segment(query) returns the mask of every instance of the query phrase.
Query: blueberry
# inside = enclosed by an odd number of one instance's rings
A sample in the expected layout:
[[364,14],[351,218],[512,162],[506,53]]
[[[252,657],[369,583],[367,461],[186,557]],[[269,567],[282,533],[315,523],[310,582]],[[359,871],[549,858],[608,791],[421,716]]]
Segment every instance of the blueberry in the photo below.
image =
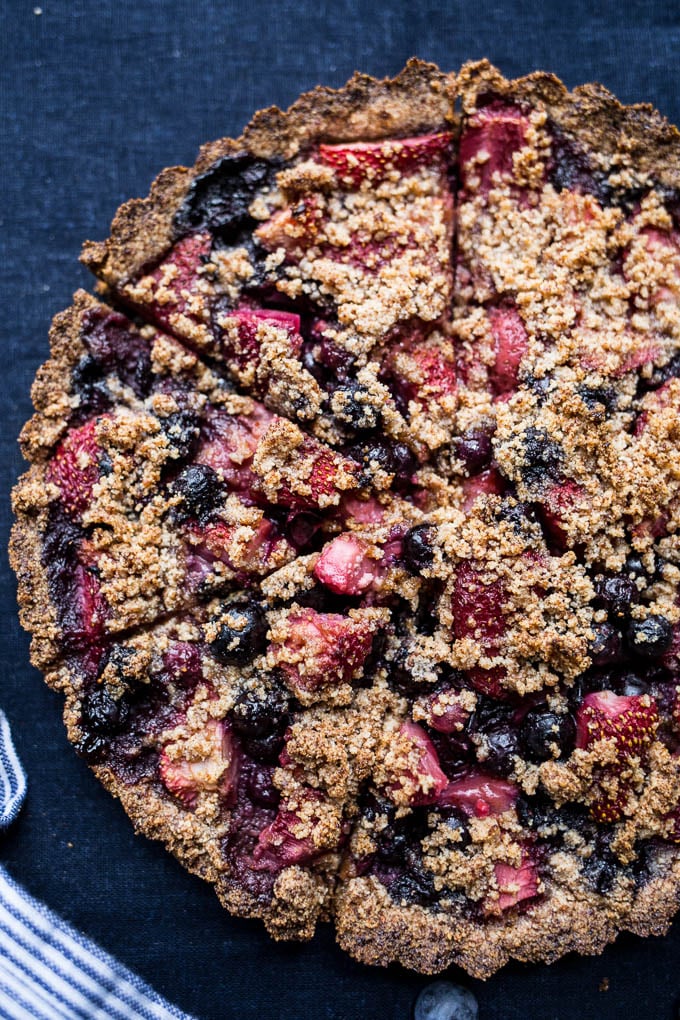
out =
[[643,620],[635,620],[630,623],[626,635],[629,648],[639,657],[649,659],[655,659],[664,654],[670,647],[673,636],[673,627],[665,617],[658,615],[651,615]]
[[252,601],[242,604],[226,605],[218,619],[219,629],[216,637],[211,644],[212,653],[223,664],[241,664],[251,661],[264,651],[266,646],[268,625],[264,612],[257,603]]
[[631,606],[639,601],[639,592],[635,583],[631,578],[620,575],[604,577],[598,578],[595,585],[597,596],[597,602],[605,607],[613,620],[620,620],[628,616]]
[[432,547],[433,529],[431,525],[421,524],[410,529],[405,536],[403,542],[403,560],[410,572],[416,575],[433,562],[433,551]]
[[622,655],[622,638],[620,632],[609,622],[593,625],[594,637],[590,643],[589,652],[592,662],[596,666],[605,666],[621,661]]
[[[627,559],[622,572],[635,579],[642,579],[646,580],[649,576],[647,571],[644,566],[641,556],[636,553],[632,553]],[[652,574],[655,572],[652,569]]]
[[414,1007],[414,1020],[478,1020],[479,1013],[477,1000],[469,990],[463,987],[447,981],[436,981],[427,985],[419,994]]
[[468,475],[473,475],[481,471],[491,460],[492,452],[491,437],[488,432],[480,428],[469,428],[455,442],[454,447],[456,455],[463,463]]
[[398,902],[402,900],[421,905],[428,905],[436,899],[436,892],[434,887],[433,876],[425,869],[421,867],[399,875],[392,881],[389,887],[391,897]]
[[536,521],[536,515],[533,506],[529,503],[519,501],[513,497],[503,500],[498,512],[501,519],[510,523],[513,527],[515,531],[519,534],[526,528],[528,524]]
[[626,673],[616,679],[611,685],[613,690],[619,695],[632,696],[638,696],[648,693],[649,689],[648,683],[633,673]]
[[466,819],[463,813],[457,809],[452,807],[444,807],[439,809],[439,816],[443,821],[446,829],[450,830],[452,837],[452,843],[456,849],[462,849],[468,846],[471,842],[471,838]]
[[355,444],[347,449],[348,456],[360,463],[370,472],[380,469],[394,475],[394,482],[395,488],[399,488],[410,481],[411,477],[418,466],[416,457],[405,444],[381,437],[376,436],[365,442]]
[[388,674],[390,685],[400,694],[407,696],[414,696],[422,692],[423,684],[413,675],[413,671],[408,662],[408,650],[407,646],[400,646],[394,658],[388,665]]
[[232,725],[237,732],[247,737],[259,738],[273,732],[280,732],[286,723],[289,706],[288,698],[284,691],[278,684],[274,683],[263,690],[246,690],[238,698],[234,705],[231,715]]
[[564,454],[560,445],[550,438],[546,430],[533,427],[525,429],[524,439],[525,463],[522,473],[527,483],[532,484],[540,482],[547,478],[557,482],[560,476],[560,471],[564,458]]
[[378,427],[380,420],[380,411],[375,405],[369,392],[356,383],[352,382],[335,389],[330,400],[331,409],[337,418],[346,425],[357,431],[369,431]]
[[169,442],[176,452],[179,459],[184,460],[188,459],[195,451],[200,434],[200,423],[198,418],[192,411],[184,410],[169,415],[161,421],[163,431]]
[[284,738],[282,734],[277,732],[273,732],[261,737],[243,738],[243,743],[244,749],[248,755],[261,762],[276,763],[284,744]]
[[522,748],[530,759],[536,761],[544,761],[553,757],[552,748],[556,743],[561,756],[567,754],[572,750],[575,736],[575,724],[570,714],[554,714],[544,706],[532,709],[526,713],[520,726],[519,737]]
[[108,735],[119,732],[124,726],[128,716],[128,705],[124,699],[115,700],[103,685],[96,688],[85,697],[82,707],[83,722],[92,730],[99,734]]
[[583,863],[583,872],[590,883],[597,892],[604,894],[610,891],[616,878],[618,869],[616,859],[609,851],[603,849],[600,853],[595,852]]
[[273,783],[274,766],[263,764],[259,762],[244,762],[242,769],[242,775],[245,781],[245,790],[251,801],[256,805],[273,809],[277,808],[280,800],[280,793]]
[[180,495],[183,501],[182,509],[188,516],[197,517],[203,517],[213,511],[220,502],[221,494],[221,488],[218,477],[214,470],[207,465],[197,464],[183,469],[171,484],[171,491],[175,494]]
[[514,726],[506,723],[497,725],[484,731],[487,754],[483,761],[483,767],[502,775],[506,775],[513,766],[513,757],[518,751],[518,732]]

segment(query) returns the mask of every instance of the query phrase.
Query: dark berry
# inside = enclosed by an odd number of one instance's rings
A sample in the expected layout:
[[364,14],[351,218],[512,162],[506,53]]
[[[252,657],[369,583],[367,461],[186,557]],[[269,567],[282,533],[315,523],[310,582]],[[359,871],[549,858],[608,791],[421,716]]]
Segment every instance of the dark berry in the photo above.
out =
[[376,470],[382,470],[394,475],[394,482],[396,488],[408,483],[417,467],[417,458],[405,444],[381,437],[375,437],[363,443],[356,444],[348,448],[346,452],[353,459],[364,466],[367,471],[372,473]]
[[223,156],[205,172],[194,178],[183,202],[174,219],[175,236],[183,236],[199,229],[207,228],[227,239],[236,233],[249,219],[249,208],[256,194],[268,185],[279,168],[279,163],[260,159],[243,151]]
[[241,664],[251,661],[266,649],[268,624],[262,608],[254,602],[249,603],[228,605],[224,608],[218,620],[219,629],[216,637],[211,643],[211,649],[215,657],[224,664]]
[[[627,559],[622,572],[630,577],[634,580],[639,579],[646,579],[650,576],[647,571],[640,555],[636,553],[632,553]],[[653,576],[654,570],[651,571]]]
[[635,620],[630,623],[626,635],[629,648],[639,657],[649,659],[654,659],[663,655],[670,647],[673,636],[672,624],[664,617],[659,615],[651,615],[643,620]]
[[207,465],[197,464],[184,468],[171,484],[172,493],[182,496],[182,509],[189,517],[203,517],[213,511],[220,501],[221,495],[221,489],[218,477],[214,470]]
[[605,666],[621,661],[622,655],[622,639],[620,631],[608,622],[593,625],[594,636],[589,647],[589,652],[592,662],[595,666]]
[[614,680],[611,687],[617,694],[627,696],[639,696],[648,693],[649,689],[649,684],[634,673],[626,673]]
[[94,764],[102,761],[108,749],[107,741],[101,736],[95,733],[91,733],[85,735],[76,746],[77,752],[88,762]]
[[553,748],[556,744],[561,757],[572,751],[575,737],[575,722],[570,714],[555,714],[544,707],[536,707],[525,714],[520,726],[519,737],[522,748],[528,757],[535,761],[544,761],[553,757]]
[[370,393],[356,383],[353,382],[335,389],[330,399],[330,406],[336,418],[345,425],[356,431],[369,431],[378,427],[380,420],[380,412],[373,402]]
[[604,894],[610,891],[616,878],[618,869],[616,859],[610,851],[604,850],[600,852],[595,852],[583,863],[583,871],[589,882],[597,892]]
[[454,446],[456,455],[463,463],[468,475],[473,475],[478,473],[491,461],[492,453],[491,435],[486,431],[479,428],[470,428],[457,439]]
[[611,411],[615,409],[617,404],[617,398],[616,391],[610,387],[599,387],[599,388],[584,386],[578,387],[578,394],[586,405],[591,410],[597,410],[599,405],[603,406],[606,410]]
[[406,534],[403,541],[403,560],[410,572],[416,575],[423,569],[429,566],[433,560],[433,551],[432,547],[433,529],[431,525],[421,524],[410,529]]
[[178,459],[187,460],[195,451],[200,434],[200,423],[198,418],[192,411],[183,410],[172,414],[163,419],[161,423],[163,431],[169,442],[176,452]]
[[258,689],[244,691],[236,701],[231,714],[232,725],[237,732],[247,737],[259,738],[273,732],[280,732],[286,723],[289,706],[288,698],[283,689],[276,683],[262,690]]
[[549,437],[545,430],[533,427],[525,429],[524,446],[525,465],[521,471],[528,484],[537,483],[549,479],[555,481],[559,480],[564,454],[560,445]]
[[518,732],[512,724],[502,723],[484,730],[485,741],[483,767],[498,774],[505,775],[509,772],[513,764],[513,756],[518,753]]
[[615,620],[620,620],[628,616],[631,606],[639,601],[639,592],[637,586],[631,578],[620,575],[605,577],[601,577],[597,579],[595,586],[597,594],[597,602],[606,608],[611,618]]
[[284,528],[287,539],[298,551],[308,548],[321,527],[321,517],[311,512],[304,512],[297,513],[291,513],[286,520]]
[[82,712],[83,723],[90,729],[99,734],[109,735],[119,732],[124,726],[128,716],[128,705],[124,699],[115,700],[103,685],[96,688],[87,695],[83,701]]
[[255,805],[274,809],[277,808],[280,800],[280,794],[278,790],[273,784],[274,765],[267,765],[260,762],[250,762],[246,760],[243,765],[242,773],[246,794]]
[[464,814],[456,808],[448,807],[444,807],[439,810],[439,815],[444,825],[445,829],[450,831],[451,835],[451,841],[456,849],[463,849],[470,844],[471,838],[468,826]]
[[256,760],[275,764],[284,745],[284,738],[282,734],[277,732],[273,732],[261,737],[243,738],[243,746],[246,753]]
[[527,525],[536,521],[536,516],[535,511],[532,505],[528,503],[519,501],[512,497],[503,500],[498,511],[499,516],[501,519],[509,522],[517,533],[521,533],[527,526]]

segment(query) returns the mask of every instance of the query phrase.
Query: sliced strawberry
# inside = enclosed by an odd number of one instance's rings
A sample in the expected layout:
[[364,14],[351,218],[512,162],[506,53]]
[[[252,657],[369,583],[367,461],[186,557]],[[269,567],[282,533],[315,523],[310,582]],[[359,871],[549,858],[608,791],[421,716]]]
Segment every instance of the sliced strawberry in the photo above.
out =
[[[160,326],[172,329],[176,315],[184,315],[191,320],[198,323],[201,319],[197,312],[189,307],[191,300],[197,294],[202,278],[201,269],[212,248],[212,236],[206,233],[199,233],[180,240],[165,258],[142,283],[144,290],[142,298],[147,307],[147,311]],[[147,283],[149,287],[148,294],[146,287]]]
[[244,493],[254,498],[260,487],[259,480],[252,470],[252,460],[260,442],[275,418],[262,405],[256,404],[251,414],[237,416],[218,411],[211,412],[207,419],[203,438],[195,459],[197,463],[205,464],[213,468],[232,491]]
[[480,473],[462,481],[462,489],[464,496],[463,508],[468,511],[478,498],[485,495],[501,495],[507,490],[507,482],[496,466],[493,465]]
[[600,771],[600,778],[604,785],[603,791],[594,798],[590,806],[591,813],[594,819],[603,824],[611,824],[621,817],[625,809],[630,788],[628,781],[623,773],[631,758],[638,758],[642,756],[653,739],[659,720],[656,702],[647,695],[639,696],[618,696],[611,691],[605,690],[587,695],[577,712],[576,719],[577,725],[576,748],[589,749],[595,741],[606,740],[614,741],[618,762],[607,766]]
[[321,144],[319,148],[320,161],[333,169],[337,177],[344,185],[358,188],[365,179],[376,183],[395,171],[401,174],[413,173],[422,168],[434,167],[438,170],[443,168],[451,147],[452,135],[447,132],[381,142],[332,145]]
[[442,733],[452,733],[461,731],[469,719],[471,714],[470,710],[464,707],[461,702],[460,695],[454,688],[440,690],[430,695],[427,700],[427,724],[433,729]]
[[499,815],[513,808],[516,802],[519,792],[518,788],[510,782],[473,770],[464,777],[451,781],[441,792],[438,799],[438,805],[457,807],[469,816],[482,818],[491,815]]
[[336,594],[357,595],[368,589],[377,576],[377,563],[367,555],[369,547],[366,542],[351,534],[344,534],[337,537],[325,546],[314,568],[314,573],[318,580]]
[[60,501],[70,516],[77,519],[88,509],[94,486],[101,476],[99,459],[101,452],[97,442],[97,426],[100,419],[92,419],[83,425],[68,432],[57,448],[47,468],[46,477],[48,482],[56,485],[60,490]]
[[657,705],[649,696],[619,696],[607,689],[587,695],[577,711],[576,748],[586,749],[596,741],[613,738],[619,757],[623,760],[639,755],[652,740],[659,721]]
[[258,334],[258,328],[263,324],[274,327],[287,333],[290,352],[293,356],[298,356],[303,342],[299,332],[300,326],[300,319],[299,315],[282,311],[262,309],[250,309],[244,308],[230,312],[225,322],[221,340],[221,344],[228,358],[232,359],[241,370],[251,365],[258,366],[260,359],[261,340]]
[[494,875],[496,884],[498,888],[498,895],[490,895],[484,900],[483,907],[487,915],[499,914],[515,906],[525,900],[535,898],[539,893],[539,877],[535,863],[527,852],[523,851],[520,866],[514,867],[504,862],[497,862],[494,866]]
[[530,120],[516,107],[507,105],[501,101],[496,101],[472,113],[461,137],[459,147],[459,162],[462,186],[466,191],[474,187],[484,195],[493,187],[497,174],[499,181],[511,180],[513,175],[513,155],[525,145]]
[[[297,451],[297,459],[289,472],[282,470],[283,480],[277,495],[277,503],[294,510],[317,509],[339,501],[343,491],[358,487],[357,479],[359,471],[357,464],[326,448],[320,443],[307,436]],[[308,470],[300,472],[300,461],[306,461],[310,466]]]
[[65,638],[68,644],[76,646],[91,644],[98,645],[104,635],[106,621],[109,614],[109,608],[102,592],[97,574],[91,567],[78,563],[74,566],[70,583],[71,603],[60,616]]
[[185,807],[194,809],[200,792],[217,792],[228,801],[234,798],[238,767],[238,750],[227,724],[209,719],[201,736],[201,741],[189,750],[186,758],[176,757],[172,747],[172,754],[166,747],[161,754],[159,768],[161,779],[166,789],[180,800]]
[[380,523],[385,515],[385,508],[373,497],[363,500],[352,494],[348,494],[342,497],[339,509],[339,515],[345,522],[352,521],[361,524],[369,524]]
[[224,521],[206,525],[192,524],[188,535],[194,560],[193,567],[203,574],[199,561],[208,565],[221,562],[229,566],[240,575],[253,576],[264,576],[293,558],[296,552],[281,534],[273,522],[263,517],[256,526],[227,525]]
[[524,324],[518,312],[513,307],[491,309],[488,313],[489,320],[494,343],[495,361],[490,373],[490,379],[496,395],[500,396],[516,391],[520,364],[528,349],[528,338]]
[[435,804],[448,783],[448,778],[442,770],[435,747],[423,728],[410,720],[406,720],[400,727],[399,734],[410,747],[407,764],[395,775],[391,790],[392,794],[405,793],[409,804],[413,806]]
[[568,480],[550,486],[538,505],[538,511],[541,522],[548,536],[559,550],[564,551],[570,543],[568,520],[571,513],[583,500],[586,492],[575,482]]
[[472,637],[481,642],[490,654],[496,654],[492,650],[505,631],[505,618],[503,612],[503,606],[507,599],[503,586],[500,580],[487,583],[482,580],[480,571],[468,561],[464,561],[459,567],[456,576],[452,596],[452,608],[454,635],[456,639]]
[[289,257],[301,257],[306,250],[318,243],[318,236],[323,223],[323,213],[320,208],[318,196],[311,192],[297,197],[294,206],[278,210],[255,230],[255,236],[267,251],[276,251],[282,248]]
[[[282,808],[272,823],[259,834],[258,841],[253,851],[253,867],[257,870],[277,872],[286,867],[308,863],[322,852],[315,845],[311,835],[300,836],[295,833],[301,826],[301,820],[296,812]],[[305,824],[306,829],[318,822],[318,818],[311,817]],[[318,795],[313,799],[319,799]]]
[[270,652],[275,662],[282,670],[292,688],[311,692],[323,686],[349,681],[359,672],[372,649],[373,640],[379,625],[372,617],[351,618],[337,614],[319,613],[309,607],[289,613],[281,638],[272,642]]

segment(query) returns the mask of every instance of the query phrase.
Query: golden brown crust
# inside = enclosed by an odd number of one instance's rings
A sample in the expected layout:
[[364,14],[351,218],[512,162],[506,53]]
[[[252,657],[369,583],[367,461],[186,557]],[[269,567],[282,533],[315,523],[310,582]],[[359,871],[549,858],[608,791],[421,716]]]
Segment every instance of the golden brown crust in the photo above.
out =
[[358,73],[341,89],[317,88],[303,95],[286,111],[271,107],[256,114],[239,139],[222,139],[203,146],[193,169],[177,167],[164,170],[155,181],[147,198],[131,200],[120,207],[113,221],[109,239],[103,242],[85,242],[81,259],[101,280],[113,287],[126,282],[150,262],[160,257],[172,242],[172,220],[193,179],[220,158],[233,152],[246,151],[261,157],[276,155],[290,158],[306,147],[321,141],[333,142],[404,135],[441,129],[452,121],[452,76],[443,74],[434,64],[412,59],[395,79],[380,80]]
[[641,175],[645,175],[669,187],[680,187],[680,131],[649,104],[622,105],[603,85],[592,83],[577,87],[571,93],[555,74],[536,72],[518,79],[508,80],[487,60],[465,64],[458,75],[457,92],[462,101],[464,112],[471,113],[475,108],[478,97],[488,95],[504,97],[515,103],[526,102],[530,107],[546,110],[554,123],[567,134],[579,140],[587,151],[607,166],[612,156],[625,153]]

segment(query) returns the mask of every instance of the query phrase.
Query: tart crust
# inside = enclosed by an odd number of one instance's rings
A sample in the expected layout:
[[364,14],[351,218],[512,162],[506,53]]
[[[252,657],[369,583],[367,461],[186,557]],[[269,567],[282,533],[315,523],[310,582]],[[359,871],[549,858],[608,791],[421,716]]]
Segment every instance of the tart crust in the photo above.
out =
[[[163,842],[188,870],[215,884],[220,901],[234,914],[261,917],[275,938],[310,938],[318,917],[334,917],[340,945],[360,962],[384,966],[394,961],[422,973],[436,973],[455,963],[476,977],[486,978],[510,959],[551,962],[566,953],[597,954],[623,930],[642,936],[664,934],[680,904],[680,859],[677,849],[666,845],[658,860],[658,874],[640,889],[624,888],[608,897],[594,893],[578,875],[568,875],[563,884],[547,881],[544,898],[527,909],[481,922],[395,902],[377,878],[354,875],[350,854],[338,852],[316,868],[286,867],[280,872],[271,901],[264,906],[230,876],[211,828],[167,796],[156,781],[124,782],[112,768],[94,764],[95,776],[121,803],[138,831]],[[359,142],[461,129],[461,117],[469,116],[490,96],[544,111],[564,135],[575,140],[606,170],[612,163],[633,168],[637,179],[672,189],[680,188],[680,133],[649,105],[623,106],[603,86],[586,84],[570,93],[554,75],[538,73],[509,82],[487,61],[466,64],[458,74],[444,74],[432,64],[413,59],[398,77],[381,81],[357,73],[340,91],[320,87],[300,97],[285,113],[275,107],[258,112],[238,140],[225,139],[203,146],[193,168],[175,167],[161,171],[147,198],[131,200],[118,209],[106,242],[86,242],[82,256],[108,297],[160,258],[174,243],[173,221],[194,180],[222,157],[245,152],[261,158],[302,156],[317,143]],[[64,652],[42,551],[48,503],[54,494],[45,480],[45,463],[65,432],[73,405],[70,378],[83,353],[78,328],[84,313],[98,306],[96,299],[79,290],[70,309],[55,318],[50,335],[51,359],[38,371],[31,395],[37,412],[22,430],[21,447],[32,466],[16,485],[12,502],[17,519],[11,535],[10,561],[17,576],[21,624],[33,635],[30,657],[52,687],[66,692],[65,722],[72,742],[82,739],[82,683],[69,655]],[[330,766],[332,741],[320,751],[314,741],[300,754],[305,768],[313,771],[315,753],[330,770],[337,787],[343,787],[350,825],[356,823],[355,800],[375,764],[359,754]],[[300,570],[305,580],[314,569],[315,557]],[[446,504],[451,491],[443,485],[437,497]],[[376,749],[382,739],[377,723],[372,737]]]

